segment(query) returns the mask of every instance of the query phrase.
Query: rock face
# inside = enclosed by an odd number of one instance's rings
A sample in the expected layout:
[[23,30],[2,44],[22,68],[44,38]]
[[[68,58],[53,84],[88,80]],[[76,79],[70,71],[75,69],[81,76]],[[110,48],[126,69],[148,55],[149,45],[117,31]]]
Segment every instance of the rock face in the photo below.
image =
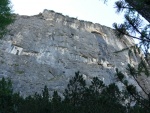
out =
[[0,40],[0,77],[10,77],[13,83],[14,90],[24,96],[31,94],[35,92],[39,92],[43,89],[44,85],[47,85],[50,91],[58,90],[61,94],[63,92],[70,78],[73,77],[75,72],[79,71],[89,83],[92,78],[96,76],[103,80],[105,84],[109,84],[116,81],[115,76],[115,68],[117,68],[125,73],[127,73],[125,69],[128,63],[136,66],[138,58],[134,54],[129,58],[127,50],[115,54],[115,52],[131,46],[134,44],[133,40],[128,37],[121,39],[115,35],[115,30],[98,24],[94,24],[90,22],[82,21],[59,14],[52,11],[44,10],[44,12],[38,15],[32,16],[21,16],[17,15],[15,22],[8,27],[9,32],[4,38]]

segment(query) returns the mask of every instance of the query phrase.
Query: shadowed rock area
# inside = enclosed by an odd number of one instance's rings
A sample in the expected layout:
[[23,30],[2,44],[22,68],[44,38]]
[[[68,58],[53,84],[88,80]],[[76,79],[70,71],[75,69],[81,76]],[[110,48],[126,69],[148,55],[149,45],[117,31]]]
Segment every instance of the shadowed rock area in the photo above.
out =
[[0,77],[8,77],[12,79],[14,89],[16,92],[20,92],[21,95],[25,96],[39,92],[44,88],[44,85],[47,85],[50,91],[58,90],[61,95],[70,78],[73,77],[75,72],[79,71],[87,81],[89,83],[93,77],[98,76],[105,84],[109,84],[116,81],[115,73],[115,69],[117,68],[127,74],[125,69],[128,63],[130,63],[133,65],[137,65],[139,59],[134,53],[129,59],[128,53],[128,49],[118,53],[115,52],[131,46],[135,43],[131,38],[125,36],[125,37],[121,39],[117,37],[114,30],[105,26],[84,21],[73,18],[57,13],[48,10],[44,10],[43,12],[38,15],[32,16],[23,16],[17,15],[15,22],[8,27],[8,33],[4,38],[0,40]]

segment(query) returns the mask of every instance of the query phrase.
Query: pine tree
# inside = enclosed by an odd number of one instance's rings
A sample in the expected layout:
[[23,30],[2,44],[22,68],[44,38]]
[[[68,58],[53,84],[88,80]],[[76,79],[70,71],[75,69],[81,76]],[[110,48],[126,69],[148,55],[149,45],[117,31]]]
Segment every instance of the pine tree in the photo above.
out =
[[[125,16],[124,14],[125,20],[125,22],[121,24],[114,23],[113,25],[116,30],[117,30],[120,35],[126,35],[131,37],[140,41],[139,44],[134,45],[140,47],[143,51],[145,55],[145,58],[148,62],[148,58],[147,60],[149,54],[150,44],[150,26],[149,22],[146,24],[144,24],[143,20],[140,15],[141,13],[145,15],[149,15],[145,17],[145,19],[150,20],[150,5],[146,5],[145,7],[145,0],[144,1],[142,0],[121,0],[114,3],[116,4],[116,8],[118,13],[124,11],[125,11]],[[146,14],[147,13],[149,14]]]
[[2,80],[0,80],[0,112],[3,113],[13,113],[14,111],[13,94],[12,84],[10,80],[6,81],[8,80],[5,80],[5,78],[2,78]]
[[64,93],[65,101],[69,102],[71,105],[75,106],[75,107],[80,105],[81,103],[81,101],[83,97],[84,92],[86,88],[86,83],[82,76],[79,72],[76,72],[75,75],[75,77],[70,80],[68,85],[67,86],[67,90],[66,88]]
[[65,109],[63,108],[62,107],[61,97],[59,96],[57,91],[54,91],[53,94],[51,102],[51,112],[54,113],[59,113],[63,111],[62,109]]
[[150,22],[150,1],[148,0],[124,0],[132,7],[140,14],[149,22]]
[[12,15],[11,5],[10,0],[0,0],[0,38],[2,38],[4,34],[5,34],[7,30],[6,29],[7,26],[12,23],[14,19]]
[[[123,11],[124,11],[125,22],[121,24],[114,23],[113,25],[116,30],[117,30],[117,34],[121,37],[124,35],[130,36],[132,38],[137,39],[139,40],[139,44],[135,44],[135,49],[137,46],[141,49],[142,49],[145,55],[145,61],[146,59],[148,63],[149,52],[150,46],[150,13],[150,4],[149,0],[118,0],[116,3],[115,1],[116,11],[119,13]],[[141,14],[148,22],[147,21],[146,25],[143,18],[141,18]],[[102,0],[106,2],[110,0]]]
[[[120,38],[124,38],[122,36],[126,35],[132,38],[137,39],[139,40],[139,44],[135,44],[134,46],[128,48],[129,52],[129,58],[131,53],[138,54],[144,53],[144,59],[142,56],[137,67],[134,67],[129,64],[127,67],[128,73],[129,71],[129,76],[132,76],[133,78],[141,88],[147,97],[147,98],[144,97],[138,94],[137,90],[136,92],[136,87],[132,85],[129,85],[127,80],[124,80],[125,76],[125,75],[117,70],[117,75],[120,81],[125,85],[128,92],[137,100],[137,104],[144,107],[145,108],[149,109],[148,104],[150,104],[150,92],[147,92],[140,83],[137,79],[140,76],[145,76],[149,77],[150,75],[150,63],[149,59],[150,51],[150,11],[150,4],[149,0],[119,0],[114,4],[116,4],[116,8],[118,13],[122,12],[123,10],[125,13],[125,22],[121,24],[114,23],[113,25],[116,30],[117,30],[117,34],[118,34]],[[146,24],[142,22],[144,21],[142,17],[141,19],[141,15],[148,21]]]

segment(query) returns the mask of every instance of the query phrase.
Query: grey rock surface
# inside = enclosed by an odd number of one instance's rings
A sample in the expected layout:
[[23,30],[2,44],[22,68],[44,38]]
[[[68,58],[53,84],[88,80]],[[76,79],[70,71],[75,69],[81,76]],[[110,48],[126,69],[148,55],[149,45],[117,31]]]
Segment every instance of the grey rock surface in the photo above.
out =
[[131,46],[135,43],[130,37],[125,37],[121,39],[117,37],[114,30],[105,26],[71,18],[58,13],[52,11],[44,10],[41,14],[33,16],[21,16],[17,15],[15,22],[8,27],[9,32],[7,34],[4,38],[0,40],[0,77],[9,77],[13,82],[13,86],[15,91],[20,93],[21,95],[25,96],[39,92],[44,88],[44,85],[47,85],[50,91],[58,90],[61,94],[63,92],[70,78],[74,76],[76,71],[80,71],[81,75],[82,73],[88,84],[92,78],[96,76],[103,80],[105,84],[109,84],[116,81],[115,73],[115,69],[117,68],[127,74],[125,69],[128,63],[130,63],[133,65],[137,65],[138,58],[134,54],[129,58],[127,49],[123,52],[115,53],[115,52]]

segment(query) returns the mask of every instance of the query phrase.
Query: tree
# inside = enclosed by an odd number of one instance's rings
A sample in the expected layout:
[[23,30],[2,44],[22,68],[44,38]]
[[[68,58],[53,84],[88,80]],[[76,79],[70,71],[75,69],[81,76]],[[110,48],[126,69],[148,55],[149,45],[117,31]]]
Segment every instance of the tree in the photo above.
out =
[[10,0],[0,0],[0,38],[2,38],[4,34],[5,34],[7,30],[6,29],[7,26],[12,23],[14,19],[13,20],[11,5]]
[[82,76],[79,72],[76,72],[75,75],[75,77],[70,80],[68,86],[67,84],[67,89],[65,89],[65,93],[64,94],[66,101],[69,101],[71,105],[72,104],[74,106],[78,106],[80,103],[80,101],[83,95],[83,93],[86,87],[86,83]]
[[57,91],[54,91],[53,94],[51,102],[51,112],[54,113],[58,113],[62,112],[62,108],[63,110],[61,103],[61,97],[59,96]]
[[5,78],[2,78],[1,82],[0,80],[0,111],[3,113],[8,113],[13,112],[13,108],[12,97],[12,92],[13,94],[12,89],[12,84],[10,80],[8,81],[5,80]]
[[[136,54],[140,54],[142,49],[143,52],[145,57],[146,58],[141,58],[141,61],[138,66],[138,72],[144,71],[145,75],[149,76],[150,74],[149,70],[150,70],[150,50],[150,22],[149,24],[150,16],[150,4],[149,0],[120,0],[116,2],[115,1],[116,8],[118,13],[119,12],[125,11],[125,22],[121,24],[114,23],[113,25],[117,32],[120,37],[124,35],[131,36],[129,37],[137,39],[139,40],[139,44],[135,44],[134,46],[128,48],[129,52],[133,52]],[[148,23],[147,24],[143,24],[143,18],[141,18],[140,13],[147,21],[148,19]],[[105,2],[108,0],[104,0]],[[145,59],[146,61],[146,62],[144,61]]]
[[101,92],[100,96],[101,94],[101,103],[104,103],[101,105],[103,109],[102,110],[103,113],[111,113],[109,112],[114,113],[127,113],[128,109],[124,104],[124,102],[128,97],[127,98],[125,92],[121,92],[118,87],[117,87],[115,83],[113,83],[109,85]]
[[[140,14],[149,22],[150,22],[150,1],[148,0],[120,0],[115,3],[119,3],[118,5],[116,4],[117,8],[121,9],[121,10],[125,9],[129,9],[134,10],[138,12]],[[108,0],[102,0],[105,2],[110,1]]]
[[68,112],[77,113],[75,112],[82,113],[101,113],[99,112],[106,113],[110,113],[108,112],[115,113],[126,113],[126,108],[122,105],[121,100],[122,95],[117,86],[114,84],[108,85],[110,86],[105,86],[102,81],[97,78],[99,77],[94,77],[92,81],[90,86],[86,85],[85,81],[78,71],[75,75],[75,77],[70,80],[67,88],[66,89],[64,94],[65,98],[62,104],[64,104],[66,108],[69,111],[65,111],[65,113]]
[[[143,20],[139,14],[146,15],[146,17],[145,19],[149,20],[150,12],[150,5],[147,5],[145,2],[146,0],[128,0],[121,0],[114,3],[116,4],[117,12],[125,11],[125,22],[122,24],[113,23],[114,29],[115,27],[118,32],[118,33],[123,35],[127,35],[135,39],[138,39],[140,41],[138,45],[143,51],[145,55],[145,58],[148,62],[148,58],[150,46],[150,25],[149,23],[145,25],[144,26]],[[137,46],[136,44],[135,46]]]
[[[140,54],[142,49],[145,56],[145,58],[141,58],[141,60],[138,66],[137,70],[134,68],[131,69],[131,65],[129,69],[130,69],[130,73],[133,69],[135,70],[139,73],[135,75],[141,75],[141,72],[144,72],[145,75],[148,76],[150,75],[150,61],[149,63],[150,57],[149,59],[150,53],[150,23],[149,23],[145,25],[142,24],[143,20],[140,15],[146,15],[142,17],[145,17],[149,22],[150,18],[150,5],[148,0],[124,0],[120,0],[115,3],[116,5],[117,11],[120,12],[124,10],[126,10],[125,15],[125,19],[126,19],[124,23],[119,25],[120,24],[115,23],[113,24],[116,29],[118,32],[119,33],[123,35],[127,35],[131,37],[139,40],[140,41],[139,44],[136,44],[135,43],[135,48],[128,48],[131,49],[129,50],[134,49],[134,53],[137,54],[137,53]],[[137,45],[140,45],[139,46],[141,50],[138,49]],[[134,34],[139,36],[132,36],[135,35]],[[145,60],[147,61],[145,63],[144,59]],[[133,75],[133,74],[134,73],[130,74]],[[135,79],[135,76],[134,77]]]
[[47,86],[46,85],[42,91],[42,94],[35,93],[35,94],[31,96],[32,95],[27,96],[26,98],[22,100],[21,105],[19,107],[18,112],[23,113],[50,113],[51,108],[50,105],[50,99]]
[[[35,93],[34,95],[26,97],[27,98],[22,98],[19,94],[13,93],[13,91],[10,80],[6,80],[3,78],[0,82],[0,112],[3,113],[57,113],[55,112],[62,113],[114,113],[149,113],[149,109],[147,109],[147,104],[148,106],[147,100],[140,97],[140,95],[135,95],[135,88],[129,85],[124,81],[122,80],[122,82],[128,86],[126,90],[122,91],[120,91],[118,87],[114,83],[107,86],[103,84],[103,82],[96,77],[95,76],[91,82],[91,85],[86,85],[85,81],[78,71],[75,76],[69,82],[64,94],[64,99],[63,99],[58,95],[57,91],[54,91],[52,98],[50,99],[48,91],[48,89],[45,85],[44,90],[42,90],[42,94],[39,94]],[[131,97],[135,97],[139,99],[138,100],[134,106],[129,105],[136,100],[135,99]],[[120,79],[122,79],[122,74],[121,72],[117,71],[120,75]],[[124,101],[129,100],[126,102]],[[128,94],[130,93],[131,95]]]
[[137,107],[140,112],[142,108],[143,111],[145,111],[145,113],[149,113],[150,109],[150,100],[149,93],[146,92],[144,88],[140,85],[139,81],[137,81],[136,76],[138,75],[136,75],[137,73],[133,66],[128,65],[128,69],[130,73],[134,78],[140,87],[147,97],[148,98],[144,98],[142,94],[141,96],[137,91],[135,86],[127,81],[124,74],[117,69],[116,70],[116,74],[119,80],[123,83],[125,87],[127,92],[135,99],[133,99],[134,103],[136,101],[135,109]]
[[[150,32],[150,1],[148,0],[117,0],[119,1],[115,2],[116,8],[118,13],[124,11],[125,15],[124,14],[125,19],[124,23],[120,24],[114,23],[113,25],[117,32],[117,35],[121,38],[123,38],[124,35],[126,35],[132,38],[137,39],[139,40],[139,44],[136,44],[130,47],[128,47],[129,53],[141,54],[141,50],[144,54],[144,59],[142,56],[141,59],[136,67],[134,67],[129,64],[127,67],[128,73],[129,71],[129,76],[132,76],[144,93],[145,93],[146,97],[142,95],[141,95],[137,92],[136,88],[133,84],[129,84],[128,80],[125,79],[125,75],[117,69],[116,71],[118,79],[125,85],[126,89],[131,96],[135,99],[136,103],[135,107],[137,112],[142,112],[142,110],[144,110],[149,113],[150,109],[150,92],[147,92],[140,83],[137,79],[140,76],[150,76]],[[149,22],[144,23],[144,19],[140,16],[142,16]],[[103,0],[106,2],[109,0]],[[126,49],[121,50],[122,51]]]
[[[140,47],[143,51],[145,55],[145,59],[148,61],[149,52],[150,46],[150,13],[150,7],[149,0],[118,0],[115,4],[117,13],[124,11],[125,22],[121,24],[114,23],[113,25],[114,27],[117,31],[120,37],[121,35],[126,35],[131,37],[140,41],[139,44],[136,44],[134,45]],[[141,14],[148,22],[147,21],[146,25],[143,18],[141,18]],[[110,1],[108,0],[102,0],[105,2]]]
[[98,77],[93,77],[92,82],[91,80],[91,85],[88,87],[86,89],[83,94],[82,101],[83,101],[82,104],[82,111],[85,113],[97,113],[102,112],[105,108],[106,106],[104,105],[103,107],[102,97],[101,93],[106,87],[103,82],[104,81],[99,80]]
[[132,7],[140,14],[149,22],[150,22],[150,1],[148,0],[124,0]]

